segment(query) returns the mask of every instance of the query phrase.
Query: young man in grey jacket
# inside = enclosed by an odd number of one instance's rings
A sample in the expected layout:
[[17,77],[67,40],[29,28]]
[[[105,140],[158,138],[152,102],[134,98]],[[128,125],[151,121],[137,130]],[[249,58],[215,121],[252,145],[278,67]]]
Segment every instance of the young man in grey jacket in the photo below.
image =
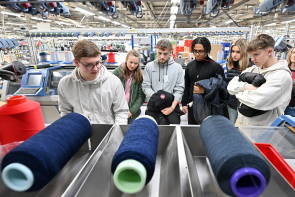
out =
[[174,100],[171,106],[166,108],[161,111],[164,115],[168,115],[172,113],[177,105],[181,101],[184,89],[184,72],[180,64],[176,63],[171,56],[172,56],[172,45],[170,41],[166,39],[161,40],[156,44],[157,59],[147,64],[144,71],[143,78],[142,88],[148,100],[149,100],[152,95],[159,90],[163,90],[170,93],[174,95]]
[[[241,75],[233,78],[229,83],[227,88],[230,94],[235,95],[238,100],[240,101],[241,105],[238,109],[238,117],[236,121],[236,126],[270,126],[273,121],[283,113],[291,98],[292,82],[291,74],[286,61],[278,61],[274,54],[274,50],[275,40],[270,36],[262,33],[249,43],[247,50],[252,57],[252,60],[255,65],[244,70]],[[264,80],[260,83],[262,77]]]
[[101,53],[95,43],[87,40],[81,40],[76,43],[72,50],[74,57],[74,63],[76,67],[71,74],[61,79],[58,86],[58,99],[59,109],[61,116],[73,112],[80,113],[89,119],[91,123],[102,124],[127,124],[128,114],[128,105],[125,99],[125,93],[121,81],[104,67],[101,63],[100,57]]

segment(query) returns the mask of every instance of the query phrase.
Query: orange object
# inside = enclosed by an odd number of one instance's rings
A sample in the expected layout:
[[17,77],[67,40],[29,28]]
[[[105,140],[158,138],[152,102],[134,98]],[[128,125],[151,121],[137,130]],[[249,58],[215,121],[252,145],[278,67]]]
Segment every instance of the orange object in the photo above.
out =
[[45,128],[45,124],[39,103],[28,99],[22,95],[17,95],[11,97],[7,99],[7,104],[1,106],[0,109],[0,144],[6,144],[19,141],[24,141],[41,130]]
[[116,62],[115,59],[115,53],[111,52],[109,52],[108,55],[108,63],[115,63]]
[[176,56],[177,56],[179,52],[184,52],[184,47],[182,46],[176,46],[175,51]]
[[280,154],[271,144],[263,143],[255,143],[255,144],[257,147],[262,153],[283,176],[289,183],[293,188],[294,190],[295,188],[295,172],[293,168],[288,165],[288,164]]
[[185,40],[184,42],[184,46],[191,48],[191,45],[193,40]]

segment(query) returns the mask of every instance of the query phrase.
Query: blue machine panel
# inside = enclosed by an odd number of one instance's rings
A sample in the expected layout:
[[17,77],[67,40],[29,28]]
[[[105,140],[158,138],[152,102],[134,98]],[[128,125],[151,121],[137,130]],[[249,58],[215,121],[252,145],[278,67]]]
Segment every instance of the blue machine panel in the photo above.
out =
[[55,70],[61,68],[61,66],[53,66],[55,67],[51,67],[43,69],[31,69],[27,71],[25,75],[23,75],[21,82],[21,87],[13,94],[17,95],[17,94],[33,96],[45,96],[47,92],[48,82],[49,77],[50,73],[51,70]]

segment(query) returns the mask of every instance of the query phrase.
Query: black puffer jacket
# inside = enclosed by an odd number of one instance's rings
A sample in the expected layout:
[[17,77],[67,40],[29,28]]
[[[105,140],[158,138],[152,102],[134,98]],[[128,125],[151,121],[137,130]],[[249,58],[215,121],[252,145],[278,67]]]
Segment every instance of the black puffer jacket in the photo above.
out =
[[158,124],[162,125],[173,124],[179,124],[180,122],[180,116],[184,114],[180,109],[179,105],[176,106],[174,110],[171,114],[167,116],[163,114],[162,114],[161,110],[171,106],[174,100],[174,95],[170,93],[163,90],[158,91],[152,95],[147,105],[147,109],[145,113],[146,115],[150,115],[151,116],[156,120]]
[[[262,84],[266,82],[266,80],[262,74],[249,72],[243,72],[239,77],[239,81],[247,82],[247,83],[251,84],[256,87],[260,87]],[[250,117],[261,115],[267,112],[267,111],[255,109],[246,105],[242,103],[241,104],[238,108],[238,111],[245,116]]]

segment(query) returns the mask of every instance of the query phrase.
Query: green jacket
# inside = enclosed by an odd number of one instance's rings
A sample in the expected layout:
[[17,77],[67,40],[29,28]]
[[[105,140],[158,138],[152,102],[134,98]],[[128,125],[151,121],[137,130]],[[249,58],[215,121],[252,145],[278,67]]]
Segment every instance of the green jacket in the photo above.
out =
[[[141,112],[140,108],[143,103],[145,99],[145,96],[142,90],[142,83],[138,84],[135,80],[132,80],[130,94],[130,99],[128,104],[129,108],[129,110],[131,113],[132,114],[131,119],[135,119]],[[121,81],[123,85],[124,89],[125,89],[126,80],[121,76],[121,71],[122,73],[121,66],[118,66],[113,72],[113,74],[117,76]]]

